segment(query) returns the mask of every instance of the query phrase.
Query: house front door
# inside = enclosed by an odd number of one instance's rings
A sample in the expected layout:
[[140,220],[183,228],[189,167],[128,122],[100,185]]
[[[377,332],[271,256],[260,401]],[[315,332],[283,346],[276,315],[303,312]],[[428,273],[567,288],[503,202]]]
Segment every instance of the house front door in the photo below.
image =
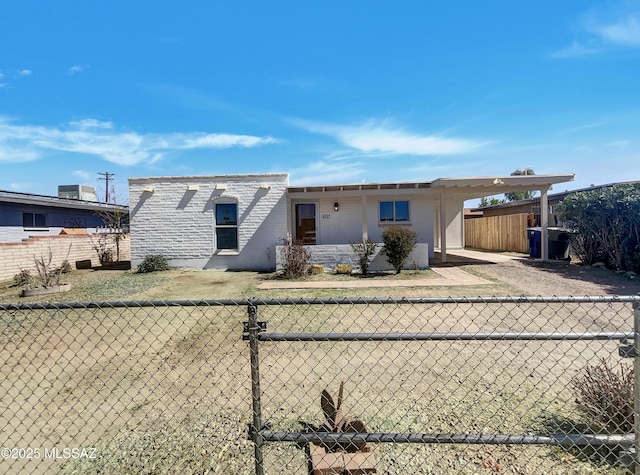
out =
[[295,217],[296,221],[295,232],[296,239],[302,242],[302,244],[308,245],[312,245],[316,244],[316,207],[315,203],[300,203],[295,205]]

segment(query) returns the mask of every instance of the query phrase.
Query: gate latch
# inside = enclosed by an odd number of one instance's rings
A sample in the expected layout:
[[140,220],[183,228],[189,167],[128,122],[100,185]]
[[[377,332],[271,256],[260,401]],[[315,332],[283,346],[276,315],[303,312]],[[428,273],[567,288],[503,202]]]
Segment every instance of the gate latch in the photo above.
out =
[[639,356],[636,352],[635,349],[634,344],[627,344],[628,342],[627,338],[625,338],[621,340],[621,342],[624,346],[620,346],[618,349],[619,356],[625,358],[633,358]]
[[[250,322],[246,321],[244,322],[243,323],[243,332],[242,339],[244,340],[248,340],[249,336],[250,328]],[[259,327],[259,333],[265,332],[267,328],[267,322],[265,321],[258,321],[257,323]]]

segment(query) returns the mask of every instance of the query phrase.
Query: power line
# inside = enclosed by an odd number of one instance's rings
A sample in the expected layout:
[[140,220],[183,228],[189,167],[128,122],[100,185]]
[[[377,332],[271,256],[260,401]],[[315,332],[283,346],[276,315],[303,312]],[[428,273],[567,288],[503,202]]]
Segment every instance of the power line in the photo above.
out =
[[109,181],[116,175],[107,171],[103,173],[101,172],[97,174],[103,178],[99,178],[99,180],[104,180],[105,182],[105,203],[109,203]]

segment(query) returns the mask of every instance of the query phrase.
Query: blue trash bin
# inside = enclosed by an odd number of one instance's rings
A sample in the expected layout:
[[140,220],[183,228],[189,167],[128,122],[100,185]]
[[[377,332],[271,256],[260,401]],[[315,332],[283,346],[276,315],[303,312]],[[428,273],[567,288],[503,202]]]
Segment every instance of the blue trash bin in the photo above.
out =
[[529,243],[530,257],[541,258],[541,228],[527,228],[527,231],[529,239]]

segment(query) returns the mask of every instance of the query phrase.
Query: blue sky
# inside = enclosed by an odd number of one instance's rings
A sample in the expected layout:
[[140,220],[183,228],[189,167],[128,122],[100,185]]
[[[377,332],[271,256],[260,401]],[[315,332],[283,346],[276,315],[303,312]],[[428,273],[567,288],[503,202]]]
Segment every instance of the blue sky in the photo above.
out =
[[118,201],[126,201],[128,177],[288,172],[292,184],[430,180],[440,177],[507,175],[518,168],[532,167],[537,174],[576,173],[576,180],[555,191],[640,178],[640,2],[535,1],[330,1],[116,1],[107,2],[25,0],[2,3],[0,14],[0,189],[55,195],[58,184],[88,184],[104,190],[97,173],[114,172]]

